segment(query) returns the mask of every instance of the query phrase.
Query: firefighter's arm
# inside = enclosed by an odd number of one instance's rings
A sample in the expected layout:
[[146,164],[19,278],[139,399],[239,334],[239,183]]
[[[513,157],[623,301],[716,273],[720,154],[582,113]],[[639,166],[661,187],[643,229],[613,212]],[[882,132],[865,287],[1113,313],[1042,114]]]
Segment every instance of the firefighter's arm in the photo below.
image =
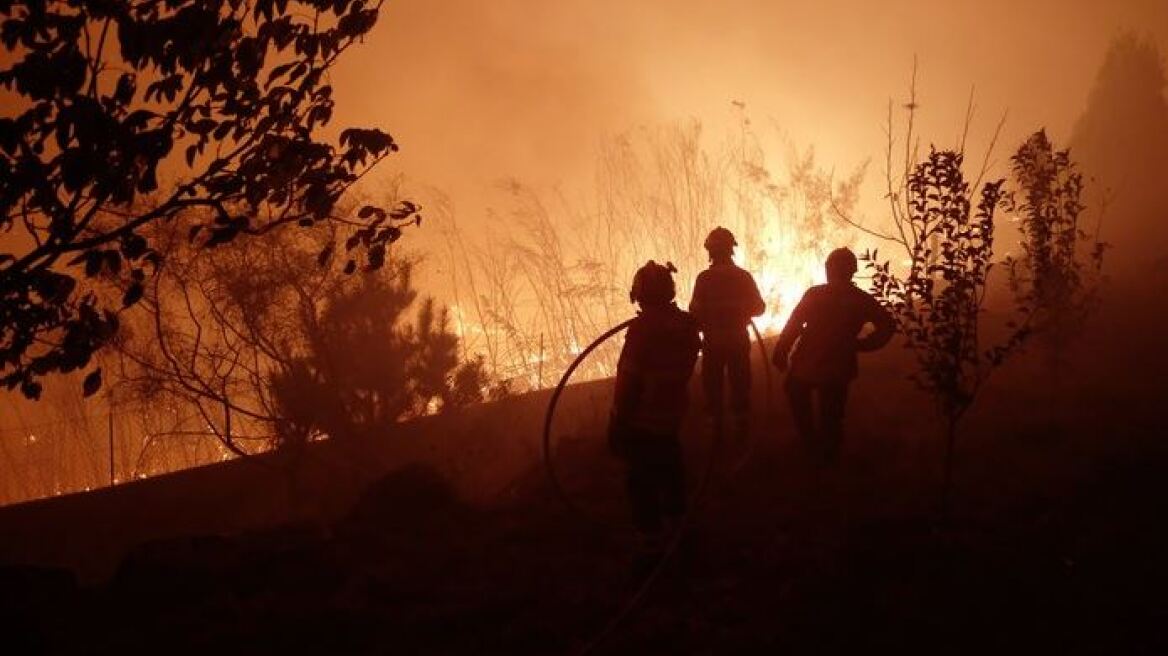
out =
[[619,457],[626,457],[626,449],[632,415],[636,408],[640,398],[642,386],[639,374],[628,367],[618,367],[614,395],[614,401],[610,415],[607,433],[607,442],[611,453]]
[[766,305],[764,300],[753,277],[748,272],[747,277],[749,284],[748,296],[749,300],[747,310],[748,316],[755,317],[761,316],[766,311]]
[[700,316],[706,305],[705,296],[705,287],[702,274],[699,274],[695,282],[691,299],[688,308],[689,314],[696,318]]
[[615,427],[623,426],[637,409],[643,388],[643,373],[641,353],[643,349],[641,332],[635,322],[629,329],[618,362],[612,409],[610,415],[610,430]]
[[643,384],[641,372],[629,365],[618,369],[615,383],[613,404],[611,414],[614,422],[622,423],[636,411],[639,403]]
[[808,295],[806,292],[792,313],[782,331],[776,344],[772,359],[773,364],[783,372],[787,369],[791,349],[802,334],[807,320],[808,308]]
[[890,313],[873,298],[868,296],[865,320],[874,326],[874,331],[857,341],[857,351],[872,351],[880,349],[888,343],[895,333],[896,325],[894,320]]

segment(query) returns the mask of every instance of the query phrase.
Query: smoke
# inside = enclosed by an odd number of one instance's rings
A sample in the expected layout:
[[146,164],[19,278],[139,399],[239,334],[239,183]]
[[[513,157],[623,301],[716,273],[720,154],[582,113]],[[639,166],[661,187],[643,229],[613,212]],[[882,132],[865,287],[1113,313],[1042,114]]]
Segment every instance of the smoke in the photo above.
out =
[[799,144],[815,145],[824,160],[845,168],[880,154],[884,142],[881,127],[890,98],[903,102],[914,56],[920,60],[921,133],[949,146],[958,138],[970,91],[977,88],[973,146],[984,146],[1003,111],[1010,110],[1003,143],[1014,144],[1041,126],[1057,140],[1065,140],[1087,99],[1095,73],[1112,38],[1127,29],[1149,30],[1160,43],[1168,43],[1168,4],[1155,0],[1106,3],[1055,0],[934,3],[925,0],[789,2],[762,0],[557,0],[493,0],[392,0],[367,44],[349,53],[333,76],[340,105],[336,125],[375,124],[390,129],[405,147],[395,169],[449,192],[461,208],[483,204],[481,194],[497,179],[513,177],[535,184],[577,183],[588,178],[600,139],[633,126],[696,118],[711,126],[725,123],[730,101],[744,101],[755,116],[770,117]]
[[442,2],[390,2],[377,30],[364,47],[354,52],[333,75],[342,113],[338,122],[383,124],[405,147],[396,165],[414,179],[436,185],[462,202],[505,177],[518,177],[536,184],[548,184],[585,175],[601,134],[624,128],[630,121],[647,120],[656,113],[637,62],[609,44],[623,39],[620,27],[595,11],[581,11],[585,3],[449,0]]

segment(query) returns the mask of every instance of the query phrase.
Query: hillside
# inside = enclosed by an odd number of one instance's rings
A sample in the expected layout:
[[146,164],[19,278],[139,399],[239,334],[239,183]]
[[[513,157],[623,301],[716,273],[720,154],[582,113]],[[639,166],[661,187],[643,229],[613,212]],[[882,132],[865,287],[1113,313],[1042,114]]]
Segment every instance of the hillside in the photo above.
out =
[[[1032,356],[1007,365],[992,382],[962,428],[953,513],[947,522],[937,519],[941,447],[927,401],[905,379],[909,360],[896,346],[864,360],[849,412],[849,439],[838,469],[811,468],[795,443],[783,403],[765,403],[767,380],[757,368],[755,429],[750,445],[712,444],[694,415],[685,432],[691,489],[713,473],[693,509],[692,529],[649,593],[596,651],[603,653],[911,652],[1164,653],[1166,636],[1168,461],[1161,411],[1168,346],[1141,313],[1154,296],[1114,297],[1066,369],[1055,377]],[[633,534],[625,513],[620,466],[605,454],[601,433],[610,384],[602,382],[572,388],[557,422],[557,468],[571,497],[589,513],[586,519],[566,510],[548,485],[539,456],[539,429],[546,393],[405,425],[368,444],[320,444],[297,462],[232,462],[95,492],[0,509],[0,605],[21,653],[199,652],[438,653],[571,653],[599,633],[638,589],[630,574]]]

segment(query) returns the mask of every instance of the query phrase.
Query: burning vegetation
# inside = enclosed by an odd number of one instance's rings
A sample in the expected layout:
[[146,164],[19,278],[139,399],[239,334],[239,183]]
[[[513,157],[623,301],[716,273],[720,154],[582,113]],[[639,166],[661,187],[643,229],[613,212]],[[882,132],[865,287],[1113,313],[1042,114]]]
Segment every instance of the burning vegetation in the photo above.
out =
[[[617,652],[934,650],[960,634],[972,651],[1162,652],[1165,449],[1158,410],[1168,351],[1159,333],[1168,285],[1168,104],[1164,63],[1154,37],[1114,37],[1078,119],[1009,126],[1005,117],[979,134],[974,92],[953,138],[923,106],[915,60],[906,98],[888,101],[882,152],[837,166],[839,138],[822,125],[788,122],[797,137],[758,117],[762,103],[718,99],[720,116],[627,121],[586,149],[515,174],[502,164],[472,182],[435,186],[398,156],[399,141],[379,128],[335,128],[351,60],[386,9],[371,0],[110,1],[0,3],[0,387],[0,582],[0,617],[17,618],[19,646],[61,652],[135,651],[143,644],[111,618],[135,615],[154,649],[199,626],[193,645],[365,652]],[[527,77],[500,90],[527,104],[553,96],[563,82],[523,67]],[[483,63],[455,79],[491,88],[498,71]],[[557,152],[533,122],[525,157]],[[589,67],[560,53],[566,79]],[[725,22],[686,2],[677,14]],[[927,107],[962,107],[938,92]],[[552,26],[570,2],[540,14]],[[396,177],[370,175],[398,161]],[[854,95],[867,87],[856,63]]]

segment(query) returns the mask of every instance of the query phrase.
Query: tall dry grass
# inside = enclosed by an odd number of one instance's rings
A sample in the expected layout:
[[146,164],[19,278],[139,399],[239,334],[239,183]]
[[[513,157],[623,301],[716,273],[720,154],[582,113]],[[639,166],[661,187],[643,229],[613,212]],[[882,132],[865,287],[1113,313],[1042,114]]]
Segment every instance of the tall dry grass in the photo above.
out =
[[[832,249],[852,242],[856,232],[836,217],[854,208],[865,169],[861,166],[839,182],[817,162],[814,149],[801,149],[783,138],[763,139],[740,107],[735,123],[724,135],[710,136],[699,121],[635,129],[604,141],[598,151],[592,184],[582,194],[535,188],[513,179],[498,185],[499,201],[474,226],[486,226],[472,235],[449,201],[440,196],[427,206],[433,225],[438,223],[445,245],[434,258],[447,276],[459,334],[468,352],[482,354],[493,377],[511,392],[551,386],[575,357],[597,335],[635,313],[626,293],[634,271],[648,260],[671,261],[678,267],[679,305],[686,306],[696,275],[708,265],[702,241],[719,224],[736,233],[740,246],[737,260],[754,274],[770,307],[760,323],[763,330],[776,331],[804,289],[820,280],[823,257]],[[620,344],[614,340],[602,346],[579,370],[580,379],[612,376]]]

